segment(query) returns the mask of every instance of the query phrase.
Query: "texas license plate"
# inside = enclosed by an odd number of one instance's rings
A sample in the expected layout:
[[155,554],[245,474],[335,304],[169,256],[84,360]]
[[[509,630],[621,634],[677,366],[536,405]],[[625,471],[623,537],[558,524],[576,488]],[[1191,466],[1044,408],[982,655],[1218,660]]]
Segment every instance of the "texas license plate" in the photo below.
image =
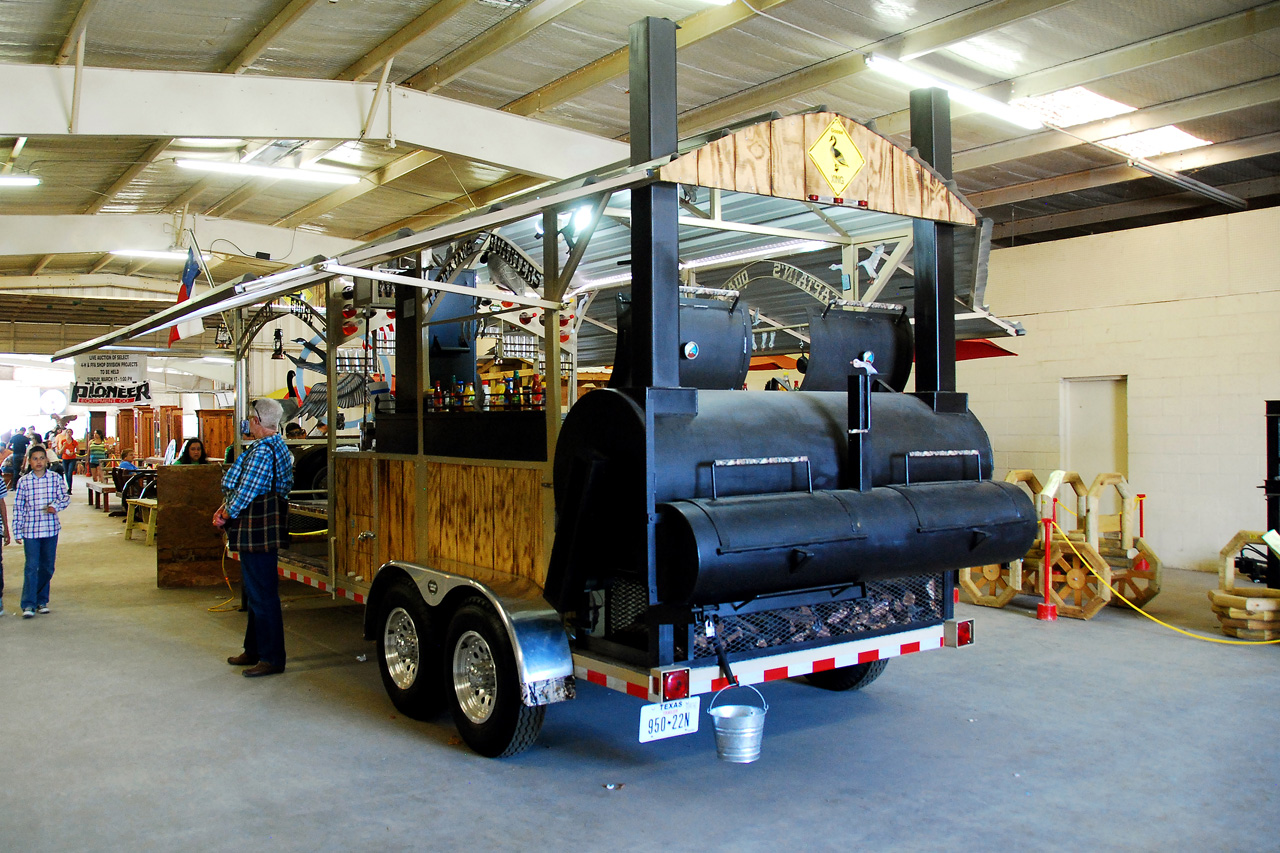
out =
[[700,697],[696,697],[644,705],[641,709],[639,729],[639,739],[641,743],[683,735],[696,732],[699,724]]

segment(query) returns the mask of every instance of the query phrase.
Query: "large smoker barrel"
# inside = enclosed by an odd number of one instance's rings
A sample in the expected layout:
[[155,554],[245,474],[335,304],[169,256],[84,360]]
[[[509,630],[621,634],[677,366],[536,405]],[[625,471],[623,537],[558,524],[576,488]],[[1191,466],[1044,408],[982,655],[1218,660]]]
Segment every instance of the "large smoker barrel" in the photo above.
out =
[[[838,392],[775,392],[699,391],[696,417],[656,417],[654,428],[655,453],[659,461],[655,485],[656,502],[712,496],[712,465],[716,460],[806,456],[809,463],[735,466],[715,470],[717,497],[807,490],[810,469],[814,491],[845,488],[848,396]],[[871,394],[872,423],[867,450],[873,487],[914,482],[990,478],[992,471],[992,450],[984,430],[972,414],[941,414],[911,395],[884,392]],[[574,457],[606,460],[610,485],[602,497],[610,501],[627,500],[627,496],[643,495],[644,411],[622,392],[606,389],[589,393],[574,405],[565,421],[556,450],[555,475],[558,506],[562,503]],[[907,457],[922,451],[976,451],[977,456]]]
[[658,548],[661,596],[668,603],[702,604],[744,599],[763,594],[904,576],[1009,561],[1025,554],[1034,536],[1036,521],[1031,503],[1015,485],[991,481],[938,483],[876,488],[864,493],[850,490],[673,501],[664,505]]
[[[757,595],[929,573],[1016,559],[1026,553],[1036,533],[1036,518],[1030,499],[1017,487],[990,481],[993,462],[989,439],[972,413],[939,413],[914,396],[888,392],[871,394],[871,426],[864,449],[871,488],[860,493],[848,464],[848,394],[836,392],[775,392],[699,391],[696,415],[657,416],[651,429],[657,463],[651,487],[660,513],[657,548],[660,599],[672,604],[704,604],[743,600]],[[554,479],[562,534],[575,536],[576,567],[567,571],[581,582],[617,576],[643,577],[647,549],[644,507],[645,412],[627,393],[608,389],[589,393],[571,409],[558,440]]]

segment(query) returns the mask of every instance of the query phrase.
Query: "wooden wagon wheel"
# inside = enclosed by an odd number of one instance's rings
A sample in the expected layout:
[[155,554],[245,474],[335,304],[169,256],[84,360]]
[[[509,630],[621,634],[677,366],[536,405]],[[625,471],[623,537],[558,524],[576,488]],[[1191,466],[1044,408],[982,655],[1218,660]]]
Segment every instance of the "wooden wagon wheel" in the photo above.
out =
[[980,605],[1001,608],[1005,606],[1022,590],[1022,560],[1016,560],[1008,563],[987,565],[979,567],[960,569],[958,577],[959,582],[972,603]]
[[1058,605],[1060,615],[1089,620],[1111,600],[1112,594],[1108,585],[1112,579],[1112,569],[1093,548],[1086,543],[1072,543],[1074,549],[1056,540],[1052,543],[1050,555],[1052,574],[1050,584],[1051,600]]
[[[1125,599],[1142,608],[1159,593],[1162,570],[1161,561],[1151,548],[1140,537],[1134,539],[1134,547],[1138,553],[1127,565],[1113,570],[1112,585]],[[1127,605],[1117,597],[1113,596],[1110,605],[1128,609]]]

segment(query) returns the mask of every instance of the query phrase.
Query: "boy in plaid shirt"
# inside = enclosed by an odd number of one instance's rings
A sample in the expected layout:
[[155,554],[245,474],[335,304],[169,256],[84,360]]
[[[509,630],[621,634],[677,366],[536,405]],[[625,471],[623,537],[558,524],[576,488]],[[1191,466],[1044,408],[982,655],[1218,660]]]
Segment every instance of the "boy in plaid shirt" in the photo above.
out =
[[29,473],[18,481],[14,506],[14,540],[23,544],[25,557],[24,585],[21,600],[23,618],[32,618],[37,613],[48,614],[49,586],[54,570],[58,537],[61,526],[57,514],[69,505],[70,497],[64,478],[48,473],[47,452],[43,446],[35,446],[28,454]]

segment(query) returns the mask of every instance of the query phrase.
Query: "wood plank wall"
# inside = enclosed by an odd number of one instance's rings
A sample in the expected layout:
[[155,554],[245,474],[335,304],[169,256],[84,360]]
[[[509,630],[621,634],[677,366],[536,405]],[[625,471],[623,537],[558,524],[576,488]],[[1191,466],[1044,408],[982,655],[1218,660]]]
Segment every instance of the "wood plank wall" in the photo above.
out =
[[[532,580],[540,586],[545,582],[543,508],[544,492],[540,468],[455,463],[343,453],[336,460],[333,483],[336,495],[335,552],[338,585],[351,573],[370,582],[380,565],[391,560],[405,560],[465,573],[467,567],[494,570]],[[361,531],[374,531],[375,539],[359,539]],[[425,493],[420,519],[418,492],[422,489]]]
[[971,225],[976,223],[976,213],[941,181],[898,146],[850,119],[829,112],[791,116],[755,125],[705,145],[660,168],[659,178],[666,181],[802,200],[815,196],[827,200],[835,194],[808,153],[835,119],[842,124],[866,162],[840,195],[849,206],[864,202],[867,209],[913,217]]

